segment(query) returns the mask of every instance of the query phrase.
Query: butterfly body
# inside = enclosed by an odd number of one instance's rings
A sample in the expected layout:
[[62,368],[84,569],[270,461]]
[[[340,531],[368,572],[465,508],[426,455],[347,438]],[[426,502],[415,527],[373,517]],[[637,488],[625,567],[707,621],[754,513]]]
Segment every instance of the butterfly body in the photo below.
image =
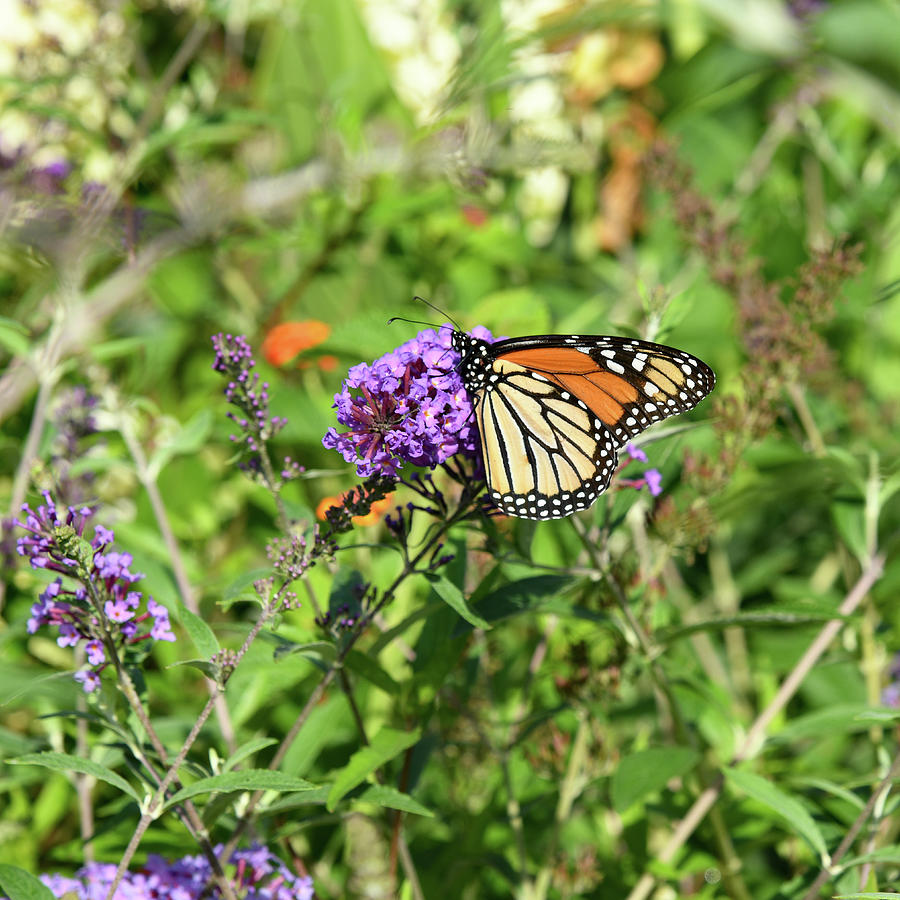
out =
[[461,358],[457,369],[474,404],[490,499],[507,515],[539,520],[563,517],[590,506],[608,486],[617,464],[618,450],[652,423],[692,408],[714,389],[715,375],[705,363],[681,350],[657,344],[611,336],[541,335],[507,339],[492,344],[456,330],[451,341]]

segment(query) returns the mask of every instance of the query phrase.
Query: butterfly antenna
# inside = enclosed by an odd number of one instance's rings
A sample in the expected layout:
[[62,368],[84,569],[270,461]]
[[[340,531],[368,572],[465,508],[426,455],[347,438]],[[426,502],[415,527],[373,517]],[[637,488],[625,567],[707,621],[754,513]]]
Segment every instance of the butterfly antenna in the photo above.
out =
[[406,323],[423,325],[437,329],[443,327],[445,323],[438,324],[419,320],[414,320],[403,317],[399,317],[395,316],[390,318],[386,324],[391,324],[397,321],[406,322]]
[[423,297],[415,296],[414,299],[423,303],[446,318],[456,329],[458,331],[462,332],[463,330],[459,323],[443,310]]

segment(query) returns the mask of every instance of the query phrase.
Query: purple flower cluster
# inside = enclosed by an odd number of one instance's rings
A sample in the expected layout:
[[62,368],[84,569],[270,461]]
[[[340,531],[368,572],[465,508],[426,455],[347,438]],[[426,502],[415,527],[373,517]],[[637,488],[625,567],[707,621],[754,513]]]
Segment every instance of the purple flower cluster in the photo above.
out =
[[88,441],[97,431],[96,412],[99,399],[90,393],[84,385],[76,385],[60,393],[52,418],[57,433],[51,448],[50,470],[55,474],[55,493],[62,502],[78,504],[93,490],[94,473],[83,467],[73,475],[74,465],[86,455]]
[[99,674],[108,663],[108,654],[147,640],[174,641],[167,609],[151,597],[147,598],[144,612],[139,612],[143,594],[130,588],[144,576],[129,570],[132,560],[131,554],[107,550],[114,541],[114,533],[100,524],[94,526],[94,537],[89,543],[83,536],[93,512],[88,508],[68,508],[64,519],[60,518],[50,492],[43,491],[44,503],[35,510],[24,504],[25,521],[15,523],[27,533],[17,541],[18,554],[28,558],[33,568],[50,570],[71,577],[78,584],[72,589],[64,586],[62,577],[58,577],[45,588],[32,608],[27,627],[30,634],[45,624],[59,629],[57,643],[62,647],[75,646],[84,641],[89,668],[75,674],[86,693],[94,691],[100,684]]
[[[640,479],[620,479],[618,484],[640,490],[646,486],[650,494],[655,497],[662,493],[662,475],[656,468],[646,469]],[[645,452],[632,443],[627,443],[626,448],[629,459],[625,461],[625,465],[634,460],[644,463],[648,463],[648,458]]]
[[252,350],[246,337],[219,334],[211,338],[216,353],[212,368],[230,379],[224,392],[227,400],[241,410],[242,416],[229,412],[228,417],[237,424],[243,433],[241,437],[232,434],[231,440],[237,443],[243,442],[251,452],[258,452],[260,440],[268,440],[285,426],[287,419],[269,415],[268,382],[260,382],[260,375],[251,371],[255,365]]
[[[259,374],[251,371],[256,365],[250,345],[244,336],[235,336],[218,333],[211,338],[215,353],[212,369],[229,379],[224,392],[227,400],[239,409],[240,413],[227,412],[227,416],[239,427],[241,433],[230,435],[231,441],[242,446],[249,458],[239,464],[241,469],[257,475],[263,469],[260,458],[261,445],[277,434],[287,423],[287,418],[269,415],[269,382],[261,382]],[[296,478],[304,472],[304,467],[286,456],[280,468],[280,480],[286,481]]]
[[[222,894],[214,885],[207,889],[212,873],[210,864],[204,856],[186,856],[172,863],[152,853],[140,871],[126,873],[116,891],[115,900],[201,900],[220,900]],[[295,875],[265,846],[255,845],[248,849],[236,850],[230,860],[232,869],[226,873],[230,879],[236,895],[244,900],[312,900],[314,893],[312,877]],[[55,874],[41,876],[41,880],[57,898],[70,897],[76,900],[104,900],[115,876],[116,865],[112,863],[88,863],[72,877]]]
[[[478,436],[471,403],[455,367],[459,361],[459,354],[451,348],[452,328],[445,326],[436,331],[429,329],[369,365],[362,363],[351,368],[342,390],[334,397],[338,421],[351,429],[341,433],[331,426],[323,439],[323,446],[341,453],[345,460],[356,465],[358,476],[365,478],[373,476],[396,477],[404,462],[434,468],[459,452],[474,458],[478,452]],[[477,326],[473,335],[489,342],[494,341],[488,330]]]

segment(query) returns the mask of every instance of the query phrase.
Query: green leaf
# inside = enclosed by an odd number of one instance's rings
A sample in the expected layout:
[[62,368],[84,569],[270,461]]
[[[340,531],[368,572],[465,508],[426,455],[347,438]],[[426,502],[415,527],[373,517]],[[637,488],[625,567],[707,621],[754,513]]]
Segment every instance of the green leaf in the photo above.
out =
[[770,740],[780,742],[790,742],[802,739],[811,739],[819,740],[823,734],[851,733],[867,730],[871,724],[871,718],[867,721],[864,717],[876,710],[864,703],[841,703],[800,716],[786,724],[779,732],[771,735]]
[[245,573],[238,577],[225,589],[221,603],[223,608],[227,609],[235,602],[240,599],[245,599],[259,602],[259,598],[253,587],[254,582],[271,575],[271,569],[265,568],[259,568]]
[[166,801],[165,809],[196,795],[216,792],[226,792],[258,790],[270,790],[282,792],[295,791],[309,791],[317,786],[308,781],[271,770],[242,770],[235,772],[230,772],[201,779],[177,792]]
[[201,672],[208,678],[214,681],[217,679],[220,673],[220,667],[212,663],[209,660],[196,659],[177,661],[165,667],[171,669],[182,666],[187,667],[194,668]]
[[432,582],[432,587],[437,595],[464,619],[476,628],[491,629],[490,624],[474,612],[469,605],[459,588],[453,585],[445,576],[441,576]]
[[[544,610],[552,607],[552,611],[562,615],[572,614],[572,610],[559,597],[572,582],[572,578],[553,575],[540,575],[523,578],[517,581],[503,584],[491,591],[479,601],[478,608],[486,620],[492,623],[525,612],[532,612],[538,609]],[[609,617],[597,615],[596,620],[601,621]]]
[[168,441],[157,448],[150,461],[148,467],[149,477],[155,481],[159,474],[172,458],[178,455],[194,454],[200,450],[207,441],[211,432],[213,419],[211,409],[203,408],[175,432]]
[[77,772],[90,775],[115,787],[122,791],[139,803],[141,798],[128,782],[116,773],[104,766],[91,760],[64,753],[52,751],[29,754],[8,760],[9,763],[23,765],[39,765],[56,771],[67,772]]
[[819,857],[823,864],[828,864],[829,858],[825,841],[817,825],[805,808],[796,800],[788,795],[765,778],[745,770],[733,769],[725,769],[727,781],[757,801],[768,807],[781,816],[807,841]]
[[870,708],[858,714],[855,719],[861,723],[886,723],[895,721],[900,719],[900,709],[890,708],[887,707],[883,708]]
[[227,772],[244,759],[271,745],[278,743],[277,739],[260,737],[249,741],[239,747],[227,760],[224,764],[223,769]]
[[337,651],[334,645],[324,641],[317,641],[300,644],[286,641],[281,641],[275,650],[274,657],[277,661],[287,655],[299,654],[307,659],[324,672],[332,665],[337,655]]
[[0,347],[6,350],[14,357],[22,357],[27,355],[29,348],[28,331],[21,323],[6,317],[0,317]]
[[365,780],[371,773],[417,742],[420,737],[420,731],[407,732],[383,727],[369,745],[354,753],[347,765],[342,769],[337,774],[328,799],[327,807],[329,811],[334,811],[338,802],[350,791]]
[[400,690],[400,685],[376,662],[368,655],[352,649],[345,658],[345,666],[390,695],[397,695]]
[[793,785],[810,787],[824,792],[842,800],[857,810],[862,810],[864,806],[864,801],[852,791],[841,785],[823,778],[811,777],[797,777],[790,780]]
[[207,660],[211,659],[220,649],[217,638],[211,628],[201,617],[182,605],[176,609],[176,613],[185,629],[188,633],[201,657]]
[[18,867],[10,864],[0,863],[0,887],[10,900],[54,900],[54,895],[37,877]]
[[621,813],[647,795],[661,790],[671,778],[682,775],[695,766],[699,757],[695,750],[685,747],[673,747],[669,748],[653,748],[637,752],[621,760],[611,779],[611,796],[614,808]]
[[113,339],[89,345],[89,352],[92,359],[98,362],[108,362],[125,357],[134,357],[141,353],[146,348],[147,338],[142,335],[138,337],[130,337]]
[[779,625],[802,625],[833,620],[849,620],[854,617],[841,616],[830,604],[806,603],[783,604],[692,623],[686,625],[663,630],[657,639],[662,642],[669,643],[698,632],[715,631],[734,626],[745,627]]
[[885,479],[884,483],[881,485],[879,493],[879,505],[883,507],[900,488],[900,472],[897,472]]
[[900,894],[896,893],[880,892],[867,892],[865,893],[856,893],[848,895],[835,895],[833,900],[898,900]]
[[407,794],[388,786],[382,785],[372,785],[353,800],[369,802],[381,806],[428,817],[434,817],[434,813],[426,807],[416,801]]
[[842,860],[840,864],[842,869],[847,869],[859,865],[869,863],[885,863],[895,865],[900,864],[900,845],[892,845],[876,849],[872,852]]
[[836,502],[831,503],[830,509],[833,519],[840,535],[844,542],[857,559],[863,561],[867,559],[865,516],[865,510],[862,502]]

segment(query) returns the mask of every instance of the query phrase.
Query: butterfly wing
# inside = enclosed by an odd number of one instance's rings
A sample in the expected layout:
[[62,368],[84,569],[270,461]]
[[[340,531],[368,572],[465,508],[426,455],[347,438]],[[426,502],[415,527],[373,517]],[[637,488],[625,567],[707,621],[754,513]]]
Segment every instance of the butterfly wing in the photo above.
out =
[[494,360],[490,380],[475,393],[475,407],[490,499],[507,515],[539,520],[563,517],[590,506],[608,486],[617,461],[614,438],[601,420],[589,410],[585,402],[553,384],[545,375],[502,360]]
[[716,378],[711,368],[697,358],[683,351],[663,345],[617,337],[537,336],[513,339],[495,344],[491,348],[498,362],[519,366],[530,372],[543,375],[551,384],[581,400],[602,422],[611,433],[619,448],[654,422],[691,409],[712,391]]

